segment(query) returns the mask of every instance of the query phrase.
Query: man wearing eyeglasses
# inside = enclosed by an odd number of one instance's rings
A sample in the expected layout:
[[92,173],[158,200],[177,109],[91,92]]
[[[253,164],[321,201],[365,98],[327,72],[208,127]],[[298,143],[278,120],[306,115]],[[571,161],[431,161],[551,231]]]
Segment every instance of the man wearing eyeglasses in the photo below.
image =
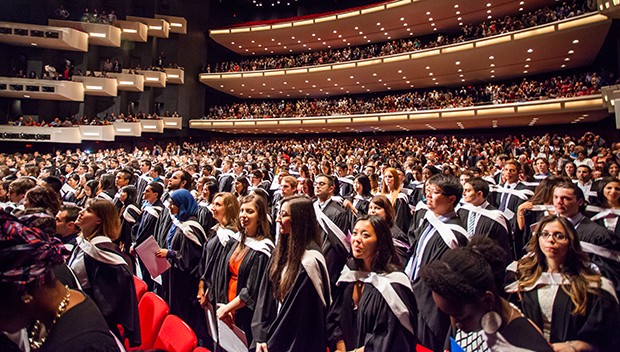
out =
[[322,234],[322,238],[323,242],[322,247],[326,262],[333,289],[350,254],[350,243],[347,234],[349,231],[349,214],[346,209],[336,200],[332,198],[336,189],[335,177],[329,175],[321,174],[317,176],[314,186],[315,194],[317,199],[314,203],[314,207],[317,218]]
[[616,292],[620,292],[620,244],[617,239],[609,233],[607,229],[591,220],[581,213],[581,208],[585,205],[585,201],[583,192],[575,183],[566,181],[559,184],[554,188],[553,197],[554,206],[557,214],[568,219],[575,226],[583,251],[588,253],[593,263],[597,265],[604,276],[614,281]]

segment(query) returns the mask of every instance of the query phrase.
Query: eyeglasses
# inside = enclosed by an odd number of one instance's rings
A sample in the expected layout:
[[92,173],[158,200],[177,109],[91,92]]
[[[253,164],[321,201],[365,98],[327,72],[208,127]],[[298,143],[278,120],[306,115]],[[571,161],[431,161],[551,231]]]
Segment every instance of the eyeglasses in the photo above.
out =
[[543,238],[547,240],[550,240],[552,236],[555,240],[560,241],[564,241],[568,239],[568,237],[566,234],[559,232],[552,233],[545,231],[538,233],[538,238]]

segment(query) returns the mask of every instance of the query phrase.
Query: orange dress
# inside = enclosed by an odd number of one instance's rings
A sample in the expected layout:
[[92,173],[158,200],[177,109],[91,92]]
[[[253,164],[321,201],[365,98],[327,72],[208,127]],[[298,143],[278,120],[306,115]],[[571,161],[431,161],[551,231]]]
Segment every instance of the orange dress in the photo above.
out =
[[237,295],[237,291],[238,275],[240,266],[244,258],[247,253],[247,247],[242,250],[238,247],[234,252],[230,259],[229,264],[229,269],[231,276],[229,281],[228,292],[228,302],[231,302]]

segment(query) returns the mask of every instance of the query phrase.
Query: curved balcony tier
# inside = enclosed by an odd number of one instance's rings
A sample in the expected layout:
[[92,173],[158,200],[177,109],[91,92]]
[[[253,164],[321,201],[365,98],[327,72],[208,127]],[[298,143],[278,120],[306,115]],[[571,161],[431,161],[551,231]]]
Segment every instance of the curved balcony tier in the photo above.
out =
[[0,128],[0,141],[23,142],[35,142],[58,143],[66,143],[77,144],[83,142],[79,127],[57,127],[53,128],[49,127],[21,126],[14,126],[2,125]]
[[609,31],[611,20],[601,14],[588,14],[528,29],[452,45],[395,55],[341,63],[298,68],[228,73],[200,73],[200,81],[213,88],[236,97],[253,99],[314,97],[402,90],[438,86],[457,86],[463,84],[474,84],[557,71],[566,68],[575,68],[590,64],[596,57]]
[[242,24],[229,28],[209,30],[212,39],[230,50],[242,55],[261,54],[287,54],[293,52],[301,52],[309,50],[326,50],[333,48],[361,45],[393,39],[452,31],[464,23],[477,23],[492,18],[498,18],[551,5],[555,1],[545,0],[529,0],[524,2],[504,0],[490,2],[485,0],[449,1],[431,0],[398,0],[360,8],[345,10],[340,12],[258,23]]
[[488,128],[561,124],[598,121],[609,115],[603,103],[602,96],[598,95],[562,99],[544,100],[520,103],[500,104],[452,109],[430,110],[375,114],[333,116],[325,117],[244,119],[222,120],[189,120],[190,128],[216,132],[235,134],[288,134],[372,132],[399,131],[416,131]]

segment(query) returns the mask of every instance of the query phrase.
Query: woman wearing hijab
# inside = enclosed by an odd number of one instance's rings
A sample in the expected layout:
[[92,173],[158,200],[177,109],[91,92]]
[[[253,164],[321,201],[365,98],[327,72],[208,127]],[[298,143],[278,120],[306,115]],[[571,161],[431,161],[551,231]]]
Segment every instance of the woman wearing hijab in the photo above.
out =
[[61,283],[54,274],[54,268],[64,264],[67,251],[60,241],[35,228],[23,224],[14,217],[0,210],[0,350],[9,352],[26,350],[28,344],[31,351],[75,351],[79,350],[98,351],[121,351],[98,307],[88,296]]
[[167,298],[171,313],[177,315],[192,327],[197,326],[201,312],[195,294],[199,279],[198,269],[201,256],[202,247],[206,240],[206,236],[201,226],[197,221],[196,216],[198,205],[189,191],[185,189],[178,189],[171,193],[169,208],[172,218],[172,226],[166,239],[166,248],[158,250],[156,256],[167,258],[171,265],[167,279]]

